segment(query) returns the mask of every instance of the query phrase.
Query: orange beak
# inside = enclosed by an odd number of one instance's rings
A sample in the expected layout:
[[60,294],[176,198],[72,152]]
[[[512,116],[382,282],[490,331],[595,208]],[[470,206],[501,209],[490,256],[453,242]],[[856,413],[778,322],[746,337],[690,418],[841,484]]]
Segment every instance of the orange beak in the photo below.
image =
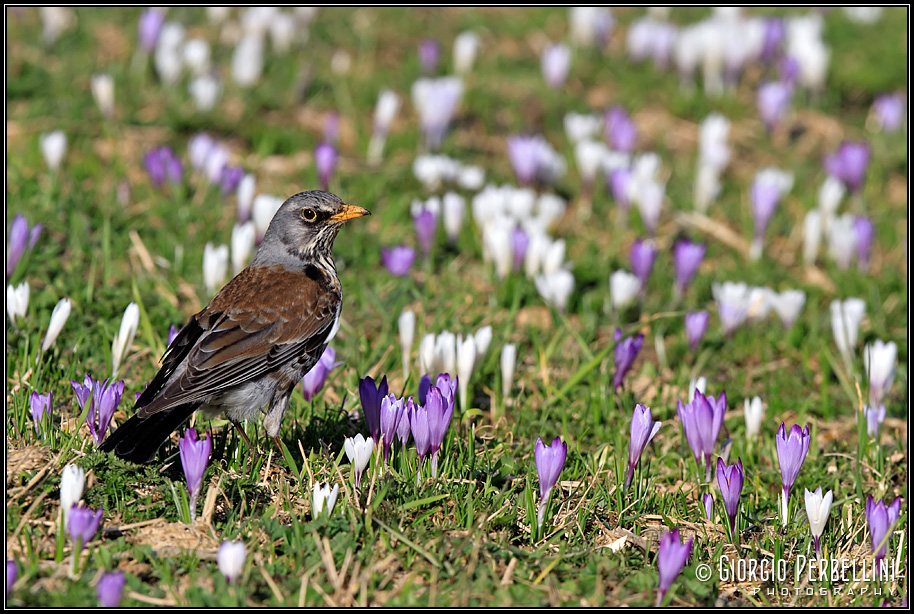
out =
[[368,210],[358,206],[350,205],[344,205],[343,210],[339,213],[330,217],[330,220],[337,222],[344,222],[348,220],[372,214]]

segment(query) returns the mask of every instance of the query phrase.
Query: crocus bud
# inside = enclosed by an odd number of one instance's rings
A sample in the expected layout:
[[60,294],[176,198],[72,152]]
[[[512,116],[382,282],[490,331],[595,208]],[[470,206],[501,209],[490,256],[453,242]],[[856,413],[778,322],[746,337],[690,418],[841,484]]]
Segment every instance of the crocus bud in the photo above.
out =
[[179,439],[179,454],[187,485],[189,496],[190,519],[192,523],[195,517],[197,499],[202,489],[203,478],[212,450],[212,437],[208,433],[204,439],[198,439],[196,429],[187,429],[183,438]]
[[85,471],[80,467],[74,464],[67,464],[62,472],[60,490],[60,508],[62,513],[64,529],[68,526],[68,521],[71,509],[80,501],[84,490],[85,482]]
[[338,157],[336,149],[332,144],[323,141],[315,150],[315,164],[317,171],[319,181],[322,189],[327,190],[331,179],[336,168]]
[[56,304],[51,316],[49,326],[42,344],[42,352],[46,351],[52,347],[68,318],[71,311],[71,303],[69,298],[63,298]]
[[414,339],[416,318],[414,312],[405,308],[399,316],[398,323],[404,379],[406,379],[409,369],[409,360],[412,346]]
[[479,328],[473,335],[476,351],[476,356],[475,367],[478,367],[490,344],[492,339],[492,328],[490,324]]
[[793,290],[786,290],[778,294],[771,294],[769,298],[784,327],[787,328],[791,327],[796,320],[803,308],[806,299],[805,292],[801,290],[795,289]]
[[103,513],[102,508],[95,511],[75,504],[71,509],[68,524],[69,532],[71,540],[78,545],[74,550],[74,556],[94,537],[99,528]]
[[228,246],[224,245],[214,246],[211,242],[207,242],[204,249],[203,270],[204,285],[207,291],[211,294],[224,283],[228,268],[229,252]]
[[416,252],[413,248],[406,245],[399,245],[397,246],[381,248],[381,259],[383,264],[392,275],[399,277],[406,277],[416,257]]
[[133,340],[139,323],[140,311],[137,304],[131,302],[127,307],[123,315],[119,331],[114,337],[112,345],[112,378],[116,376],[121,362],[129,350]]
[[561,269],[551,274],[542,275],[535,277],[535,285],[540,295],[548,305],[552,306],[559,311],[565,311],[569,298],[574,287],[574,278],[571,272],[566,269]]
[[474,338],[471,335],[464,338],[458,335],[456,347],[457,371],[458,379],[460,383],[460,390],[462,410],[466,411],[469,402],[468,395],[469,382],[475,367],[477,351]]
[[660,607],[667,592],[682,570],[689,558],[693,544],[694,538],[690,538],[683,544],[680,540],[678,529],[673,529],[672,533],[666,530],[661,537],[658,550],[657,561],[659,576],[659,584],[655,606]]
[[96,104],[105,118],[112,119],[115,113],[115,99],[114,80],[112,75],[108,74],[97,74],[92,76],[90,83],[91,92]]
[[513,382],[517,352],[515,344],[505,344],[502,349],[500,360],[502,381],[502,392],[503,398],[508,399],[513,386]]
[[628,462],[628,469],[624,486],[626,490],[630,485],[637,465],[645,447],[656,434],[661,426],[661,422],[653,422],[650,408],[641,404],[637,404],[633,412],[630,428],[630,436]]
[[567,443],[562,441],[559,436],[552,440],[551,445],[545,445],[540,437],[535,444],[535,462],[540,484],[540,502],[538,506],[538,515],[537,519],[538,527],[542,527],[546,509],[551,492],[557,481],[566,461],[567,455]]
[[707,311],[701,311],[699,312],[687,313],[684,317],[686,336],[688,340],[690,351],[694,353],[697,349],[700,342],[707,330],[709,322],[709,315]]
[[7,285],[7,310],[10,320],[14,327],[16,326],[16,318],[24,319],[28,310],[30,291],[29,283],[26,280],[17,286]]
[[444,228],[450,242],[455,244],[458,239],[465,215],[466,203],[464,197],[453,192],[447,192],[442,199],[442,219]]
[[116,608],[120,606],[126,581],[124,573],[119,571],[106,573],[99,579],[96,590],[98,602],[100,607],[109,607]]
[[264,43],[262,37],[255,35],[246,35],[235,48],[232,56],[231,69],[232,77],[236,84],[244,88],[251,87],[257,83],[260,78],[263,68]]
[[541,65],[544,78],[548,86],[554,89],[561,87],[564,83],[567,77],[570,68],[571,60],[571,53],[567,46],[562,43],[549,45],[545,48],[541,57]]
[[856,347],[860,325],[866,314],[866,303],[860,298],[851,298],[843,301],[835,300],[830,305],[831,323],[836,345],[848,368],[852,363],[852,357]]
[[256,229],[254,223],[250,221],[242,224],[237,224],[233,227],[231,239],[231,257],[233,273],[237,274],[247,266],[250,256],[254,249],[256,241]]
[[873,343],[865,345],[863,357],[865,370],[868,379],[869,395],[869,402],[871,406],[879,406],[883,404],[893,382],[896,369],[897,347],[894,342],[885,343],[877,338]]
[[760,397],[756,396],[751,399],[744,399],[744,415],[746,426],[746,435],[747,439],[754,439],[759,432],[764,412],[763,406]]
[[257,230],[258,240],[263,237],[273,217],[283,203],[282,199],[271,195],[263,194],[259,194],[253,199],[252,208],[252,218],[255,224]]
[[56,172],[60,169],[61,164],[66,154],[67,146],[67,137],[63,131],[58,130],[53,132],[43,134],[40,138],[40,149],[47,165],[51,171]]
[[641,288],[641,282],[638,277],[623,270],[618,270],[613,273],[609,279],[610,292],[614,309],[621,311],[633,302]]
[[251,216],[251,210],[255,194],[256,186],[256,180],[252,174],[246,174],[240,181],[238,185],[236,194],[237,200],[237,215],[239,223],[243,224],[250,220]]
[[208,74],[204,74],[191,80],[188,85],[188,91],[195,103],[197,110],[201,112],[206,112],[211,110],[215,105],[221,93],[222,86],[220,80],[215,76]]
[[806,458],[811,440],[808,423],[802,430],[798,424],[792,426],[788,434],[784,423],[782,422],[776,434],[776,445],[779,465],[781,470],[782,482],[782,491],[780,501],[781,518],[782,526],[787,526],[789,509],[788,503],[791,490],[798,476],[801,467]]
[[472,69],[479,47],[479,36],[470,31],[465,31],[458,35],[454,40],[453,53],[454,70],[459,75],[463,75],[469,73]]
[[240,541],[223,541],[220,546],[217,553],[217,563],[219,568],[230,584],[239,578],[243,572],[246,554],[244,543]]
[[814,263],[817,257],[823,232],[823,220],[822,213],[818,210],[811,210],[806,215],[804,219],[803,232],[803,258],[805,264],[810,265]]

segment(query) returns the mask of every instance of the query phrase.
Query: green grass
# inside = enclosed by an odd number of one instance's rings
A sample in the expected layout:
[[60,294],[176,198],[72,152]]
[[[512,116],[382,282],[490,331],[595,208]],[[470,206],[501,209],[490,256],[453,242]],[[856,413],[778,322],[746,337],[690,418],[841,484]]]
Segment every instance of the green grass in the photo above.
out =
[[[11,606],[92,606],[99,573],[119,567],[127,574],[126,605],[649,606],[657,586],[656,547],[662,526],[696,537],[692,557],[666,599],[674,605],[898,605],[907,594],[907,578],[883,585],[879,596],[842,583],[840,595],[795,595],[793,578],[783,585],[701,581],[697,565],[736,555],[721,524],[704,522],[699,495],[716,489],[695,481],[695,465],[676,416],[676,399],[685,399],[690,378],[702,374],[712,394],[725,389],[730,403],[721,440],[732,438],[729,460],[741,457],[747,473],[740,518],[742,559],[782,557],[792,565],[812,547],[802,502],[804,488],[834,489],[835,503],[823,538],[828,554],[872,561],[864,514],[865,496],[907,501],[907,193],[906,136],[869,132],[864,121],[874,95],[907,86],[906,8],[888,9],[875,26],[852,24],[839,9],[826,15],[825,37],[832,50],[827,93],[809,101],[797,96],[794,140],[768,136],[757,119],[754,90],[760,74],[747,74],[736,93],[717,100],[680,93],[676,76],[625,59],[622,29],[642,12],[621,9],[609,53],[578,49],[566,88],[549,91],[541,77],[536,37],[565,38],[567,9],[320,9],[307,41],[282,58],[269,51],[260,85],[243,92],[229,79],[230,52],[200,8],[172,8],[168,16],[210,41],[225,90],[214,112],[197,113],[183,81],[172,90],[159,83],[152,68],[132,70],[138,9],[76,9],[78,23],[48,49],[41,44],[37,10],[10,16],[7,43],[7,226],[18,212],[47,226],[36,248],[25,256],[7,283],[30,282],[32,303],[18,333],[7,324],[7,556],[18,561],[19,579],[6,601]],[[68,380],[110,374],[110,345],[127,303],[138,302],[144,316],[120,373],[127,383],[118,423],[132,415],[131,399],[156,373],[169,325],[180,325],[207,303],[201,264],[205,242],[229,243],[236,202],[191,174],[180,188],[153,189],[142,168],[142,155],[155,145],[170,144],[186,160],[186,140],[202,129],[225,141],[264,192],[285,196],[316,186],[311,153],[322,137],[321,118],[332,110],[342,115],[341,164],[330,190],[374,213],[342,230],[334,251],[345,295],[342,327],[334,343],[340,365],[313,403],[295,392],[281,432],[289,460],[277,454],[259,423],[247,426],[264,455],[255,467],[239,436],[224,421],[196,423],[214,433],[214,453],[196,513],[211,492],[211,510],[191,530],[181,524],[171,489],[185,488],[175,442],[167,443],[151,466],[137,467],[96,452],[85,427],[74,432],[79,410]],[[461,107],[441,152],[486,169],[487,182],[514,183],[503,139],[514,132],[542,133],[570,164],[556,191],[572,200],[556,234],[565,239],[577,284],[566,315],[549,312],[526,277],[500,282],[481,260],[480,229],[466,225],[455,249],[439,234],[429,269],[417,265],[407,279],[392,278],[380,264],[380,246],[414,242],[410,201],[428,196],[410,170],[421,140],[408,90],[419,74],[416,45],[426,35],[440,40],[445,75],[454,35],[469,27],[480,33],[483,45]],[[471,383],[470,412],[455,417],[441,453],[439,480],[415,481],[415,451],[398,454],[382,476],[374,464],[361,493],[353,489],[342,441],[365,427],[348,413],[358,409],[358,379],[387,374],[395,394],[416,394],[415,345],[409,383],[402,378],[396,317],[407,306],[418,314],[418,332],[469,332],[491,324],[495,336]],[[577,216],[578,177],[561,121],[566,111],[602,110],[604,102],[660,118],[638,147],[659,152],[670,177],[659,233],[660,252],[643,302],[619,316],[609,312],[608,275],[628,265],[628,247],[643,231],[636,213],[625,230],[617,226],[615,206],[599,181],[590,220]],[[821,158],[843,138],[866,139],[874,150],[862,200],[877,229],[872,274],[838,270],[829,259],[819,262],[833,289],[807,281],[799,261],[802,216],[813,207],[822,178]],[[713,237],[679,225],[673,213],[691,210],[697,123],[716,109],[732,120],[734,155],[710,217],[749,238],[748,185],[757,167],[773,165],[795,172],[795,187],[771,220],[763,260],[754,263]],[[789,332],[772,318],[723,337],[716,316],[696,356],[688,351],[681,314],[712,306],[711,283],[726,280],[807,291],[807,307]],[[78,577],[68,578],[69,541],[58,554],[56,528],[60,470],[75,461],[91,475],[83,501],[105,509],[104,530],[90,543]],[[898,343],[898,368],[880,441],[857,446],[855,378],[865,395],[861,347],[876,338]],[[781,421],[811,424],[815,439],[792,494],[792,523],[782,531],[776,511],[781,482],[773,435]],[[543,539],[533,539],[529,511],[539,499],[533,442],[561,435],[569,446],[568,460],[552,497]],[[868,304],[853,374],[844,374],[827,318],[830,301],[861,296]],[[664,426],[645,452],[632,490],[622,495],[631,411],[637,402],[649,405]],[[707,258],[680,307],[672,304],[671,243],[680,234],[708,242]],[[377,93],[388,86],[404,99],[380,169],[364,162]],[[616,325],[645,333],[644,347],[621,392],[612,392],[612,334]],[[215,550],[224,538],[245,541],[248,559],[242,579],[229,586],[216,567]],[[117,120],[103,121],[88,92],[94,71],[115,75]],[[65,130],[70,148],[60,174],[48,173],[37,145],[41,132]],[[53,350],[35,359],[54,304],[67,295],[74,309]],[[30,391],[54,392],[52,434],[37,437],[28,411]],[[310,487],[315,479],[341,484],[333,516],[311,520]],[[759,394],[767,407],[759,441],[746,442],[741,401]],[[519,345],[513,398],[502,399],[498,352],[507,342]],[[342,78],[331,73],[329,59],[338,47],[352,54],[352,70]],[[672,20],[688,24],[708,11],[675,9]],[[889,557],[907,560],[908,542],[894,537]],[[306,68],[313,75],[303,98],[296,89]],[[130,185],[129,202],[118,203],[119,183]],[[138,244],[152,257],[152,269],[142,264]],[[906,505],[895,531],[908,531]],[[605,547],[629,535],[620,553]]]

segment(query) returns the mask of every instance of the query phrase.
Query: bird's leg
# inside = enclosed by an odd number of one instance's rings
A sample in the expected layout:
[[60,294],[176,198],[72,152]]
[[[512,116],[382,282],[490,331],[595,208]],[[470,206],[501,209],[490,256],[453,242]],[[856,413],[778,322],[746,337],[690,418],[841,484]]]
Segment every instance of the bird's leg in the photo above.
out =
[[272,439],[276,446],[280,456],[284,456],[283,449],[283,445],[281,440],[278,436],[274,436]]
[[252,466],[254,466],[259,462],[260,458],[259,454],[256,447],[252,443],[246,434],[243,428],[240,423],[236,420],[229,418],[230,421],[234,426],[237,431],[241,436],[245,442],[248,447],[252,450],[254,455],[253,458]]

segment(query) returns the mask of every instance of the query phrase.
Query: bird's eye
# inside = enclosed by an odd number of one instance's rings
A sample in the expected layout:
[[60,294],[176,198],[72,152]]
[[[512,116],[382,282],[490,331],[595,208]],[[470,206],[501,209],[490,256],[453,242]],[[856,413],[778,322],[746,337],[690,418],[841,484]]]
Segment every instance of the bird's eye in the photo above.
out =
[[317,214],[315,210],[310,208],[304,208],[301,212],[301,216],[305,221],[312,222],[316,220]]

